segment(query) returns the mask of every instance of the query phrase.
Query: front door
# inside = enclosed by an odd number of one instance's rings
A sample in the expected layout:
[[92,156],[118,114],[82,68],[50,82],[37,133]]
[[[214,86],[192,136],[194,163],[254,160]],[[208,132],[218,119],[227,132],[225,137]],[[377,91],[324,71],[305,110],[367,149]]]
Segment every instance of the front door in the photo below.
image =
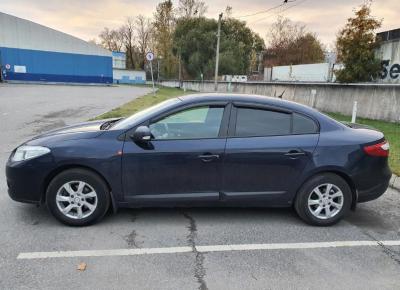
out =
[[146,144],[137,144],[128,138],[125,142],[124,147],[122,167],[123,175],[123,183],[126,200],[138,204],[154,203],[160,200],[161,204],[199,201],[210,202],[219,200],[219,195],[221,172],[221,167],[226,141],[226,127],[222,123],[228,123],[227,112],[224,105],[203,105],[187,108],[169,115],[158,120],[149,120],[149,127],[153,138]]

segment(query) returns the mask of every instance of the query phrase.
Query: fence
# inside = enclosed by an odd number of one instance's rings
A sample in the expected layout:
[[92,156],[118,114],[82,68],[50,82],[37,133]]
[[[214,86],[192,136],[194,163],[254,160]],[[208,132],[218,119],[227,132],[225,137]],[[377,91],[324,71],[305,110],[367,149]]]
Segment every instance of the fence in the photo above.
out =
[[[283,94],[283,99],[289,100],[311,106],[321,111],[341,113],[347,115],[351,115],[354,101],[357,101],[358,105],[357,116],[372,119],[389,121],[394,122],[400,122],[400,85],[392,84],[348,84],[326,83],[308,83],[286,82],[254,82],[240,83],[218,82],[218,92],[227,92],[262,95],[274,97]],[[176,81],[163,81],[162,85],[170,87],[181,87],[187,90],[192,90],[202,92],[214,92],[214,83],[210,81],[184,81],[180,83]]]

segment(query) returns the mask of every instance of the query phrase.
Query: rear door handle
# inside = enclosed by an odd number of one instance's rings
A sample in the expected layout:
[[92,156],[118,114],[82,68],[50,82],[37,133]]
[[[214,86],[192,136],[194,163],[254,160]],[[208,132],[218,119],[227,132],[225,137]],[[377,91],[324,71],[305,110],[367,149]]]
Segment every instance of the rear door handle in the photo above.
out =
[[210,162],[214,160],[219,159],[220,156],[217,154],[202,154],[204,155],[199,155],[198,158],[202,160],[204,162]]
[[285,153],[285,156],[288,156],[294,158],[299,156],[303,156],[306,155],[306,152],[303,151],[298,149],[293,149],[295,150],[290,150],[289,152]]

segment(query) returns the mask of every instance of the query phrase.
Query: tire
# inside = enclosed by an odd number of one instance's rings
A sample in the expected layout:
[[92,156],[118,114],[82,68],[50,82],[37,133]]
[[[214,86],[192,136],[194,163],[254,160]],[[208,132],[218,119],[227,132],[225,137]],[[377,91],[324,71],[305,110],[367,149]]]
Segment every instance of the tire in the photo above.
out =
[[[340,221],[350,210],[352,201],[352,192],[347,182],[338,175],[330,173],[324,173],[315,176],[305,182],[298,192],[294,204],[295,209],[300,218],[310,225],[319,226],[328,226],[333,225]],[[329,188],[329,194],[327,192]]]
[[107,185],[102,178],[95,173],[84,169],[77,168],[67,170],[62,172],[52,179],[46,191],[46,203],[48,208],[54,217],[61,222],[67,225],[74,226],[85,226],[97,222],[103,218],[110,206],[110,191]]

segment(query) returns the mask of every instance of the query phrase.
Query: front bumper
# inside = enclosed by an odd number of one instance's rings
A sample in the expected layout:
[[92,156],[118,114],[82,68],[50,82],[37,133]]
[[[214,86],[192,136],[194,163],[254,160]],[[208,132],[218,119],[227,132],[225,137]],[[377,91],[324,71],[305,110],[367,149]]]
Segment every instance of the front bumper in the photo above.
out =
[[51,171],[52,158],[50,154],[33,159],[19,162],[12,162],[8,161],[6,165],[6,177],[9,196],[14,200],[19,202],[39,204],[43,203],[44,191],[45,193],[46,178]]

